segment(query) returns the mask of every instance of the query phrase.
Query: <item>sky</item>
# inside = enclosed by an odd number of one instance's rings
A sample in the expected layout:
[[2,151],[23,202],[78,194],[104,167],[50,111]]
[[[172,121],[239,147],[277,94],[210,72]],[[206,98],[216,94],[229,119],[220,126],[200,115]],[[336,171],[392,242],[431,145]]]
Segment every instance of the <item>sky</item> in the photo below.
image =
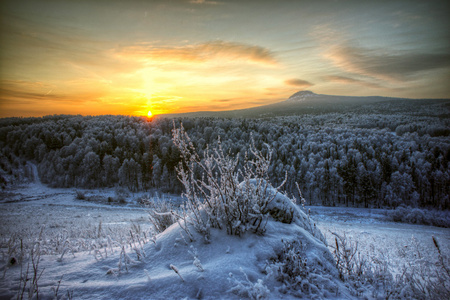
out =
[[22,117],[64,114],[98,115],[102,114],[147,115],[148,110],[155,114],[239,109],[280,102],[299,90],[310,90],[319,94],[362,96],[372,95],[414,98],[450,98],[450,5],[448,1],[352,1],[326,0],[320,1],[170,0],[153,1],[39,0],[1,0],[0,5],[0,117]]

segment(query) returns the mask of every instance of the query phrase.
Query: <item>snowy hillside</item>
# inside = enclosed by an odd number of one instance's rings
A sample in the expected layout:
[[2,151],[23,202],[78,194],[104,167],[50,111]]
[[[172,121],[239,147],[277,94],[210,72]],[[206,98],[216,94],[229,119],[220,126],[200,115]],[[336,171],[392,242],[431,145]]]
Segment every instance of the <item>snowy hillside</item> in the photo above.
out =
[[[212,229],[208,241],[190,225],[186,228],[184,222],[176,223],[144,245],[137,239],[124,245],[114,242],[108,242],[106,248],[93,251],[54,256],[46,255],[41,256],[40,268],[46,273],[39,285],[41,297],[47,298],[53,294],[56,283],[62,278],[61,291],[71,288],[77,299],[229,299],[251,298],[289,299],[293,296],[328,298],[349,298],[349,291],[339,279],[333,256],[325,245],[323,236],[309,217],[285,196],[278,194],[271,210],[277,213],[267,219],[266,229],[263,235],[247,233],[242,236],[228,235],[225,230]],[[0,295],[11,297],[16,293],[15,287],[20,277],[20,268],[12,265],[7,271],[7,276],[4,283],[10,282],[13,289],[8,291],[5,285],[0,285]],[[282,218],[287,215],[291,223]]]
[[294,94],[287,99],[286,102],[301,102],[311,98],[317,97],[320,96],[316,94],[311,91],[301,91]]
[[[208,243],[192,228],[188,229],[194,236],[193,242],[179,224],[175,224],[156,237],[156,242],[146,247],[148,264],[142,267],[147,269],[150,279],[146,286],[155,298],[185,298],[228,299],[244,297],[255,298],[269,297],[273,299],[290,298],[292,294],[313,295],[321,297],[332,297],[345,295],[348,293],[339,280],[332,256],[325,244],[310,233],[310,229],[299,226],[300,218],[307,219],[306,215],[292,204],[291,208],[296,210],[295,221],[290,224],[280,222],[270,218],[267,223],[265,232],[262,236],[248,233],[240,237],[226,234],[225,230],[212,229]],[[294,273],[295,263],[302,263],[302,270],[297,270],[299,278],[284,280],[285,269],[291,268]],[[299,255],[303,261],[293,261],[294,253]],[[316,235],[322,235],[317,230]]]

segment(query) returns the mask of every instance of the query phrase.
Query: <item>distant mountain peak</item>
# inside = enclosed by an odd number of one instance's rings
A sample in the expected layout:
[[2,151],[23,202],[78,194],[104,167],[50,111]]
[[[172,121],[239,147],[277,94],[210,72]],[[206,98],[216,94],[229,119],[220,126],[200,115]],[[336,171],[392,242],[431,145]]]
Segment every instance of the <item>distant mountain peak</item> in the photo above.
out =
[[293,101],[298,102],[296,101],[301,101],[305,100],[305,99],[310,97],[314,97],[318,96],[318,95],[311,91],[306,90],[304,91],[300,91],[294,94],[287,99],[287,101]]

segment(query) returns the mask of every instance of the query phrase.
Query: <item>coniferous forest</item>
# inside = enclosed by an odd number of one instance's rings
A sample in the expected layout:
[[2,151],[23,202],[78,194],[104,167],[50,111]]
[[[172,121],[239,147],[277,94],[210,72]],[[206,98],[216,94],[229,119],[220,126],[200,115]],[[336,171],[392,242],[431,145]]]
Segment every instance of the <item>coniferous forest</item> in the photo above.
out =
[[386,207],[395,208],[401,205],[415,207],[450,209],[450,123],[442,109],[416,106],[420,109],[396,111],[387,105],[381,110],[306,114],[294,116],[282,116],[267,118],[211,118],[205,117],[168,119],[160,117],[154,119],[124,116],[87,116],[57,115],[38,118],[8,118],[0,120],[0,180],[3,187],[18,179],[25,179],[30,176],[29,161],[37,165],[39,176],[43,183],[53,187],[97,188],[121,186],[133,191],[157,189],[164,192],[179,193],[183,190],[177,178],[175,168],[180,162],[180,154],[172,141],[172,129],[183,126],[201,155],[207,147],[215,148],[219,142],[225,152],[241,157],[240,164],[244,162],[251,142],[264,153],[272,151],[269,179],[274,186],[278,186],[287,178],[282,190],[290,195],[297,195],[296,182],[310,205],[369,207]]

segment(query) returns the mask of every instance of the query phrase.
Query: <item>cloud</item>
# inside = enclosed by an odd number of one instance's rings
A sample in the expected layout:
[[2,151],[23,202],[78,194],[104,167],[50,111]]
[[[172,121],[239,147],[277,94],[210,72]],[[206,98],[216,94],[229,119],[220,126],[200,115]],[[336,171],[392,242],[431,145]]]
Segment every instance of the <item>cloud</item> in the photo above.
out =
[[5,102],[20,100],[25,103],[29,103],[45,99],[52,99],[56,100],[62,97],[51,92],[55,88],[51,85],[45,84],[41,82],[34,82],[18,80],[0,80],[0,103],[7,103]]
[[334,64],[347,72],[380,79],[385,80],[394,80],[407,81],[413,76],[421,72],[450,67],[450,54],[446,53],[425,53],[395,52],[389,53],[376,50],[368,49],[345,45],[346,46],[335,46],[326,52],[325,57],[331,60]]
[[[11,80],[0,80],[0,104],[12,102],[32,104],[39,104],[43,101],[49,101],[53,103],[82,104],[88,102],[98,101],[96,99],[105,95],[105,89],[96,82],[67,81],[63,84],[51,84],[35,81]],[[96,88],[87,87],[83,87],[84,83],[91,84],[96,84]]]
[[216,5],[221,3],[216,1],[200,0],[190,0],[189,3],[194,4],[205,4]]
[[31,103],[35,101],[44,100],[55,100],[62,99],[64,98],[58,95],[47,95],[39,93],[22,91],[8,89],[4,88],[0,88],[0,94],[2,95],[0,98],[0,102],[2,103],[16,101],[20,100],[25,102],[27,103]]
[[382,86],[378,84],[374,83],[368,82],[364,80],[357,79],[349,77],[336,75],[328,75],[323,77],[323,79],[327,81],[340,83],[347,84],[357,84],[368,87],[375,88],[381,88]]
[[219,102],[224,103],[234,101],[234,99],[214,99],[211,101],[215,102]]
[[288,85],[293,86],[301,88],[307,88],[312,86],[315,84],[308,82],[308,81],[296,78],[292,78],[294,79],[290,79],[283,81]]
[[252,97],[235,97],[237,98],[220,99],[216,99],[212,100],[212,102],[216,102],[219,104],[215,105],[214,110],[228,110],[243,109],[255,106],[258,106],[266,104],[272,100],[272,99],[266,100],[268,99],[256,99]]
[[219,59],[224,59],[228,61],[240,61],[268,65],[276,65],[277,61],[273,52],[266,48],[259,46],[233,42],[219,41],[212,41],[206,43],[176,47],[157,47],[147,44],[143,44],[127,47],[121,50],[118,54],[128,57],[134,57],[140,59],[148,59],[152,61],[168,61],[191,62],[202,62]]
[[1,71],[19,74],[26,72],[29,77],[41,78],[51,73],[56,81],[62,76],[66,77],[80,74],[84,77],[99,76],[107,76],[113,73],[122,72],[131,72],[142,65],[137,63],[128,61],[124,62],[116,59],[112,50],[116,44],[106,39],[100,39],[89,31],[62,23],[52,23],[50,18],[29,18],[11,13],[2,14],[5,20],[4,25],[0,27],[1,33],[6,37],[2,41],[2,54],[8,57]]

